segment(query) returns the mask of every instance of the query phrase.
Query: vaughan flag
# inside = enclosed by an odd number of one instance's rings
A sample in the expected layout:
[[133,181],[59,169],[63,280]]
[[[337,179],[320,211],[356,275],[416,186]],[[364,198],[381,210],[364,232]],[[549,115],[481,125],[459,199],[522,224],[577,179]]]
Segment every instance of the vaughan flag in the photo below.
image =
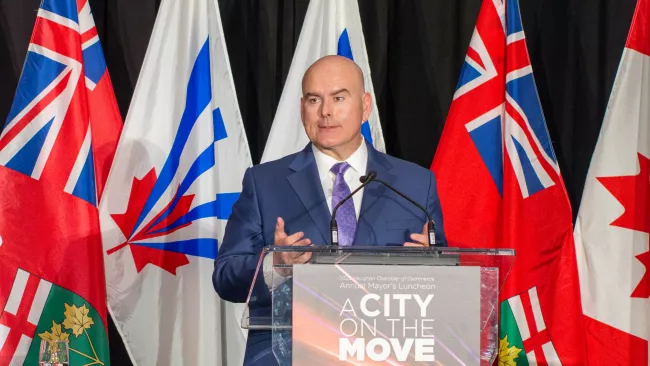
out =
[[39,363],[39,348],[42,340],[69,340],[70,364],[110,364],[107,329],[106,293],[98,205],[122,125],[113,90],[89,4],[86,0],[44,0],[39,9],[20,80],[5,127],[0,136],[0,365],[35,365]]
[[134,362],[144,365],[213,365],[222,363],[224,342],[241,342],[239,349],[228,364],[241,364],[243,357],[243,335],[239,325],[239,317],[232,308],[225,318],[232,335],[224,337],[220,300],[212,286],[211,276],[218,248],[232,205],[239,196],[244,172],[252,163],[239,111],[222,29],[217,0],[164,0],[161,4],[148,48],[100,208],[107,278],[109,308]]
[[575,230],[575,235],[587,339],[588,360],[590,365],[648,365],[648,342],[650,338],[650,84],[650,0],[638,0],[636,9],[595,150],[588,173]]
[[365,89],[373,96],[372,112],[369,119],[362,124],[362,134],[377,149],[383,152],[385,148],[371,77],[357,0],[310,0],[305,18],[291,65],[262,158],[262,162],[271,161],[302,150],[309,141],[304,131],[300,115],[300,99],[302,95],[301,82],[304,73],[311,64],[323,56],[332,55],[346,56],[356,62],[363,72],[365,81]]
[[499,364],[514,365],[583,365],[585,358],[584,332],[574,245],[571,208],[553,149],[536,89],[517,0],[484,0],[482,5],[442,136],[432,166],[437,178],[439,195],[445,219],[445,230],[450,246],[512,248],[516,250],[516,259],[500,295],[500,323]]

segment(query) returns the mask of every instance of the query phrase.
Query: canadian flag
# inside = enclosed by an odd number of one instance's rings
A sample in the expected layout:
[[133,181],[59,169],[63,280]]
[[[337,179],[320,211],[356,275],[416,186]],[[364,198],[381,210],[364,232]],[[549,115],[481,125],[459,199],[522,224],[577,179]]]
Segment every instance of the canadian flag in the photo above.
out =
[[588,173],[575,230],[575,239],[584,314],[589,365],[648,365],[648,341],[650,337],[650,146],[650,16],[650,0],[638,0],[637,6],[596,147]]
[[19,268],[13,282],[9,296],[0,314],[0,364],[22,365],[28,352],[46,301],[51,290],[52,284]]

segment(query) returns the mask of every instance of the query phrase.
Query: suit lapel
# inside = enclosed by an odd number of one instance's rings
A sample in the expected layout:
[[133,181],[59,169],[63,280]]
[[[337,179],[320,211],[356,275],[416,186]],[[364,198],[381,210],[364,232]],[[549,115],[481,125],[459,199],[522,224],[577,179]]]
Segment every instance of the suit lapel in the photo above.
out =
[[[299,153],[289,167],[295,172],[287,177],[290,184],[321,234],[322,244],[329,244],[330,238],[329,224],[331,217],[327,204],[319,177],[318,169],[313,154],[311,144],[308,144],[306,148]],[[315,238],[311,238],[312,242],[316,242]]]
[[[387,188],[382,184],[370,182],[364,189],[360,213],[354,241],[354,245],[377,245],[376,231],[383,229],[384,223],[380,221],[385,203],[385,200],[379,199],[385,195]],[[377,178],[385,181],[389,183],[393,182],[395,177],[391,173],[391,165],[384,156],[368,143],[368,161],[366,173],[373,171],[377,172]]]

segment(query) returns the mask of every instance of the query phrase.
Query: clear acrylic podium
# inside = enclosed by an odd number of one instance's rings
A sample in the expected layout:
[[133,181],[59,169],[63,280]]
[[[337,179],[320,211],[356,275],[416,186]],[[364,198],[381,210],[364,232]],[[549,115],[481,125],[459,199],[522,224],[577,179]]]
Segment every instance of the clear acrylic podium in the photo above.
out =
[[[271,331],[273,352],[280,365],[361,364],[453,364],[491,365],[498,355],[499,347],[498,318],[499,294],[515,258],[514,249],[449,248],[445,247],[357,246],[347,247],[329,246],[290,247],[271,246],[263,249],[241,323],[244,329]],[[275,252],[307,253],[312,257],[306,265],[274,265],[264,280],[263,259]],[[259,296],[252,288],[260,289],[260,280],[268,283],[269,296]],[[263,301],[272,308],[270,314],[253,310]]]

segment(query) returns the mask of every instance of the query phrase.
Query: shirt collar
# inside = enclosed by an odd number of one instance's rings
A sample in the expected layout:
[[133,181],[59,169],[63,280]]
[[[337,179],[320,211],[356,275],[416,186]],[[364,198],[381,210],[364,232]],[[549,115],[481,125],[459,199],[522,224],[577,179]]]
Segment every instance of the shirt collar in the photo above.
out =
[[[364,138],[358,149],[345,161],[360,175],[364,175],[366,170],[368,157],[368,149]],[[316,146],[312,144],[312,149],[319,173],[320,177],[325,177],[330,171],[333,165],[339,162],[339,161],[319,150]]]

